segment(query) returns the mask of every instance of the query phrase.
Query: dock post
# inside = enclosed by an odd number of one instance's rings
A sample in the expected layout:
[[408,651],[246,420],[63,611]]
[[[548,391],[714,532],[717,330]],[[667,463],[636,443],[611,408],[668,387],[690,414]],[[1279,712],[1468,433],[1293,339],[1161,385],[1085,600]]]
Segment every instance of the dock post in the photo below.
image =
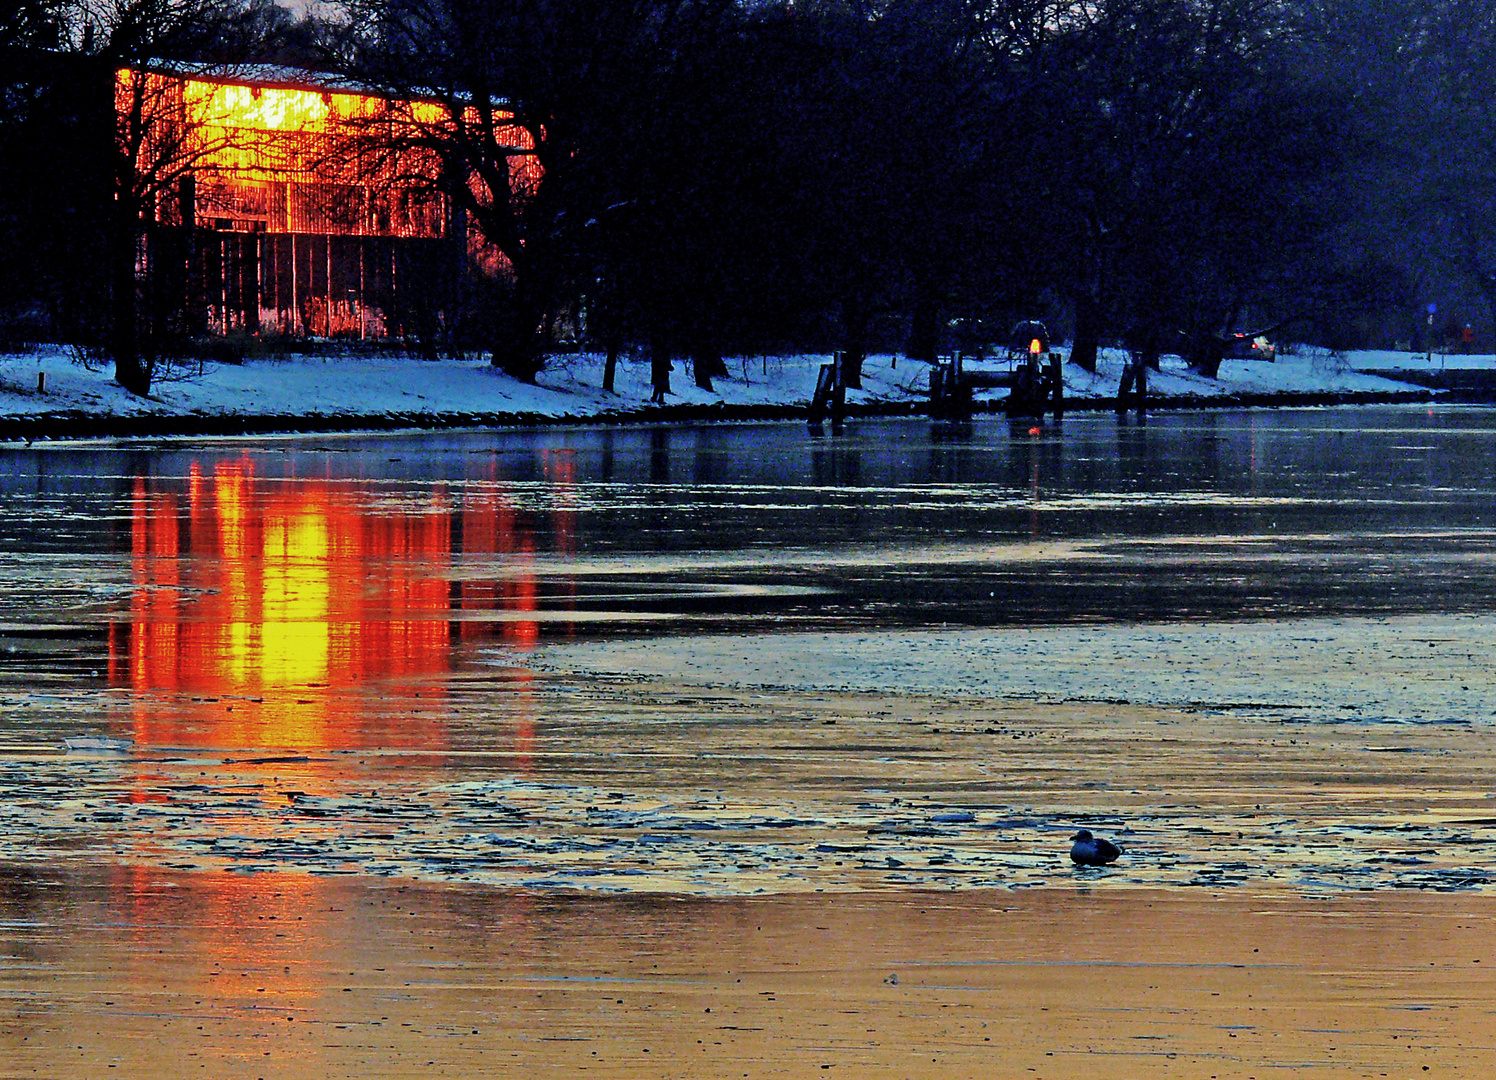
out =
[[1131,403],[1139,415],[1143,414],[1146,410],[1147,380],[1147,368],[1145,364],[1134,360],[1129,360],[1124,367],[1116,403],[1116,411],[1119,416],[1125,415]]
[[1049,356],[1048,379],[1049,398],[1054,419],[1058,422],[1062,420],[1064,411],[1063,400],[1064,387],[1063,382],[1063,362],[1059,352],[1051,352]]
[[813,429],[818,429],[827,413],[831,403],[835,379],[834,364],[822,364],[818,370],[817,382],[808,414],[808,424]]
[[833,354],[830,411],[833,434],[840,434],[843,429],[845,412],[846,368],[846,352],[836,352]]

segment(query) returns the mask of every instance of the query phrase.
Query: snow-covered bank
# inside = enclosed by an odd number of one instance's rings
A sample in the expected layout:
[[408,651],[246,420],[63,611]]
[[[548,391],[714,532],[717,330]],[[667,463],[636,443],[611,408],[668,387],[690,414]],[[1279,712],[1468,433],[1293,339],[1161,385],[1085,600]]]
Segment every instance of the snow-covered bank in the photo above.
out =
[[[206,362],[174,370],[158,380],[149,399],[135,398],[114,383],[108,366],[85,366],[64,350],[0,355],[0,420],[66,435],[99,420],[134,420],[142,431],[158,420],[167,431],[188,420],[297,418],[349,428],[365,418],[376,426],[459,420],[468,417],[539,420],[647,418],[651,413],[648,363],[620,362],[613,394],[601,390],[603,358],[593,353],[554,357],[535,385],[518,382],[480,361],[425,361],[405,358],[304,356],[230,364]],[[1161,400],[1210,402],[1312,395],[1358,397],[1416,392],[1420,387],[1372,372],[1394,374],[1417,365],[1436,369],[1442,363],[1496,370],[1496,356],[1410,358],[1406,352],[1341,355],[1284,355],[1275,363],[1227,360],[1214,380],[1189,371],[1177,357],[1167,357],[1150,379],[1149,395]],[[740,357],[729,360],[730,378],[714,380],[713,391],[698,389],[678,363],[667,406],[726,406],[732,412],[804,408],[812,396],[822,355]],[[916,408],[928,398],[928,367],[896,356],[876,355],[865,363],[863,389],[847,392],[851,407]],[[1119,384],[1124,355],[1108,351],[1095,374],[1066,364],[1066,394],[1078,404],[1112,399]]]

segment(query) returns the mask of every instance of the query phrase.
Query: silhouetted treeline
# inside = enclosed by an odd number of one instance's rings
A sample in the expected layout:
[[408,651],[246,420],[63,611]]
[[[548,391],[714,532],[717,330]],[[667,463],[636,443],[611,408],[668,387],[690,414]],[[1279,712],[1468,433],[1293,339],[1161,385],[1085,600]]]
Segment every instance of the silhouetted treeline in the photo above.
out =
[[[0,116],[0,319],[16,333],[119,341],[107,296],[126,287],[103,268],[128,256],[110,206],[84,198],[89,155],[114,155],[113,203],[121,187],[118,141],[67,123],[52,97],[70,92],[37,70],[75,58],[111,65],[162,59],[277,62],[334,72],[386,93],[438,101],[466,123],[432,134],[468,223],[502,254],[508,272],[471,289],[459,349],[485,348],[510,372],[530,378],[560,341],[690,359],[699,382],[724,373],[723,354],[790,349],[900,350],[918,358],[999,339],[1017,319],[1040,316],[1088,363],[1102,344],[1121,341],[1146,356],[1179,351],[1212,372],[1224,333],[1262,330],[1334,347],[1437,344],[1470,322],[1485,339],[1496,315],[1496,11],[1484,0],[421,0],[345,0],[335,16],[297,17],[263,0],[4,0],[0,44],[8,57]],[[523,153],[539,160],[539,181],[513,189],[510,163]]]

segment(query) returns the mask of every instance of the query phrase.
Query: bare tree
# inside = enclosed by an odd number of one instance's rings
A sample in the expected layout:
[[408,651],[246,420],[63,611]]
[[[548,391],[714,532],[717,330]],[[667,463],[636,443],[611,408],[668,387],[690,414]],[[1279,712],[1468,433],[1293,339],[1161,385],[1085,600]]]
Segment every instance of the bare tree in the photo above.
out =
[[410,101],[395,139],[424,146],[441,158],[448,196],[491,253],[488,340],[494,365],[519,378],[532,380],[544,363],[547,328],[559,304],[570,300],[578,270],[572,257],[585,242],[583,232],[603,214],[603,205],[593,206],[576,181],[591,168],[597,125],[625,123],[630,98],[621,91],[647,76],[653,40],[692,8],[728,6],[723,0],[346,0],[348,24],[365,32],[346,49],[347,71],[394,101]]
[[0,0],[0,324],[0,333],[8,334],[17,323],[34,322],[28,309],[42,295],[38,279],[46,277],[38,227],[41,208],[57,197],[56,176],[45,195],[41,189],[50,164],[38,150],[49,141],[48,125],[53,121],[43,69],[56,66],[45,61],[66,37],[68,13],[62,0]]
[[0,0],[0,52],[16,47],[33,47],[55,48],[60,44],[64,35],[68,15],[65,0]]
[[1421,34],[1415,39],[1400,129],[1407,137],[1400,141],[1409,154],[1398,163],[1410,168],[1412,186],[1403,188],[1410,199],[1418,234],[1435,260],[1476,287],[1496,326],[1496,97],[1491,89],[1496,78],[1496,13],[1489,4],[1475,0],[1446,0],[1429,6]]
[[212,81],[229,73],[227,65],[199,63],[194,59],[210,51],[223,25],[238,9],[232,0],[82,0],[80,44],[113,79],[113,146],[109,219],[110,307],[107,348],[115,364],[115,381],[133,393],[147,396],[158,368],[170,313],[181,308],[164,294],[172,277],[160,263],[171,256],[167,245],[152,247],[147,238],[162,224],[191,229],[192,184],[197,172],[247,138],[213,97]]
[[1174,346],[1178,330],[1195,339],[1221,333],[1251,310],[1294,302],[1326,233],[1326,177],[1337,168],[1338,148],[1324,109],[1293,64],[1283,6],[1274,0],[1104,0],[1072,11],[1063,33],[1054,39],[1041,70],[1043,112],[1053,118],[1041,142],[1048,165],[1018,179],[1061,267],[1056,286],[1072,299],[1076,323],[1072,360],[1092,367],[1101,336],[1108,331],[1141,343],[1148,356]]

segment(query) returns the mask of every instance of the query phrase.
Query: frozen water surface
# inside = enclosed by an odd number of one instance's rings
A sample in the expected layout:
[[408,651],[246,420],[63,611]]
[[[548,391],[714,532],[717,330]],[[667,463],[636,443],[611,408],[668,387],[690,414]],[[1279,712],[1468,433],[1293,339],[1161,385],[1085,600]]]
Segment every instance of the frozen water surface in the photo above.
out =
[[1487,737],[1496,697],[1490,657],[1496,412],[1475,407],[1166,413],[1142,423],[1080,414],[1036,436],[993,419],[950,428],[918,420],[855,423],[844,437],[814,439],[799,425],[542,430],[0,448],[0,862],[110,861],[189,869],[272,869],[479,881],[528,888],[721,894],[932,885],[1014,887],[1071,877],[1062,837],[1080,822],[1118,834],[1130,852],[1108,879],[1147,885],[1273,883],[1307,889],[1488,887],[1469,847],[1496,837]]

